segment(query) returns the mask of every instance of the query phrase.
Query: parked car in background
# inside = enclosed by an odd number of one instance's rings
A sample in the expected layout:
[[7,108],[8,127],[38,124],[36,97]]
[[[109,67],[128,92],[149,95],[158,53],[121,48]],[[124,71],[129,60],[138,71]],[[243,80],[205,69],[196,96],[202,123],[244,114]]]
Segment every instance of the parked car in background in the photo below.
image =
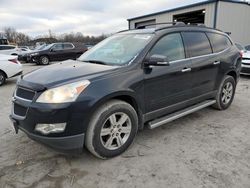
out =
[[245,46],[245,49],[248,51],[250,51],[250,45],[246,45],[248,46]]
[[250,51],[245,51],[247,52],[243,53],[242,59],[242,63],[241,74],[246,75],[250,75]]
[[[182,22],[172,26],[147,29],[132,30],[118,33],[104,40],[75,60],[70,60],[39,69],[25,75],[18,80],[16,89],[14,93],[12,111],[10,116],[16,131],[20,130],[24,132],[31,138],[56,149],[64,151],[82,150],[84,146],[94,155],[103,159],[114,157],[125,151],[133,141],[138,131],[147,126],[152,129],[204,108],[212,105],[219,110],[227,110],[233,101],[236,87],[239,79],[241,64],[241,55],[229,36],[221,31],[209,28],[196,26],[187,26]],[[54,44],[48,48],[49,53],[53,53],[55,49],[62,48],[61,44],[54,49]]]
[[21,48],[20,50],[17,46],[11,45],[0,45],[0,54],[11,55],[19,56],[17,55],[21,53]]
[[32,50],[28,50],[24,51],[18,55],[18,60],[23,62],[28,63],[31,61],[30,56],[31,53],[44,49],[46,46],[46,44],[38,46]]
[[0,38],[0,45],[8,45],[8,40],[5,38]]
[[0,54],[0,86],[4,84],[6,80],[6,79],[17,76],[22,74],[22,66],[15,56],[7,55]]
[[32,62],[43,65],[47,65],[51,62],[49,61],[61,61],[71,59],[76,59],[82,55],[88,49],[82,44],[75,44],[77,45],[70,43],[55,43],[48,45],[41,50],[33,51],[33,52],[29,54],[29,60]]
[[31,52],[31,49],[27,46],[18,46],[19,49],[21,49],[21,52]]
[[237,43],[235,44],[242,54],[242,63],[241,74],[244,75],[250,75],[250,51],[248,51],[245,47],[244,48],[241,44]]

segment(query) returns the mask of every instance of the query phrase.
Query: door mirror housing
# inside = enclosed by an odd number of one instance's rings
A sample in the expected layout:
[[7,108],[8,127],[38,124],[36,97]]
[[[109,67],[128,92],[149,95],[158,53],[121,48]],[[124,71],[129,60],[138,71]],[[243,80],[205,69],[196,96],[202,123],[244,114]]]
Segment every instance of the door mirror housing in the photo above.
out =
[[51,52],[55,52],[56,50],[53,48],[50,49]]
[[154,66],[169,66],[169,62],[166,56],[154,54],[155,55],[149,56],[150,57],[146,58],[145,63],[145,65]]

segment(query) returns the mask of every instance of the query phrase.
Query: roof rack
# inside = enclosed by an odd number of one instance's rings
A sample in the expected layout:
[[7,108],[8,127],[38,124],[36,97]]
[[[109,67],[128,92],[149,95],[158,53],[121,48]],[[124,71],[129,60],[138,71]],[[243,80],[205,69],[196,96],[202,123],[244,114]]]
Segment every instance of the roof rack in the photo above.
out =
[[183,22],[161,22],[163,23],[158,23],[145,25],[136,27],[136,29],[144,29],[149,26],[165,25],[168,24],[169,25],[182,26],[187,25]]

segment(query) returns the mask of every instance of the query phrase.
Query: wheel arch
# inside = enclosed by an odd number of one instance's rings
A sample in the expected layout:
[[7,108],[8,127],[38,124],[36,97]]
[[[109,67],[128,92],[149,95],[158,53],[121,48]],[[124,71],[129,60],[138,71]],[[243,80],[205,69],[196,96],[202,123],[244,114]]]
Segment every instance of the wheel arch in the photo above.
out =
[[136,97],[133,92],[125,91],[121,92],[113,93],[104,97],[95,103],[93,110],[94,111],[102,105],[111,100],[120,100],[125,102],[129,104],[134,108],[137,113],[138,117],[138,127],[140,130],[143,129],[144,126],[143,121],[143,117],[142,108]]
[[6,72],[1,69],[0,68],[0,72],[3,72],[6,78],[8,78],[8,76]]
[[238,79],[236,71],[232,70],[230,71],[225,75],[227,75],[232,76],[234,79],[236,83]]

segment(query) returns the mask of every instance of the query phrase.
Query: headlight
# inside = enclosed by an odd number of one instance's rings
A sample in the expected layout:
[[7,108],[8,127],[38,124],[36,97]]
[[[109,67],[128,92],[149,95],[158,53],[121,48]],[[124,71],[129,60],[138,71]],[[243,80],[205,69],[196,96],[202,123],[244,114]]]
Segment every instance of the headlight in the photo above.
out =
[[54,88],[48,90],[42,93],[39,97],[36,102],[41,103],[64,103],[71,102],[75,101],[81,92],[85,90],[85,88],[91,83],[87,80],[83,80],[85,81],[81,81],[73,83],[72,83]]
[[35,53],[30,54],[30,56],[36,56],[40,54],[37,52]]

